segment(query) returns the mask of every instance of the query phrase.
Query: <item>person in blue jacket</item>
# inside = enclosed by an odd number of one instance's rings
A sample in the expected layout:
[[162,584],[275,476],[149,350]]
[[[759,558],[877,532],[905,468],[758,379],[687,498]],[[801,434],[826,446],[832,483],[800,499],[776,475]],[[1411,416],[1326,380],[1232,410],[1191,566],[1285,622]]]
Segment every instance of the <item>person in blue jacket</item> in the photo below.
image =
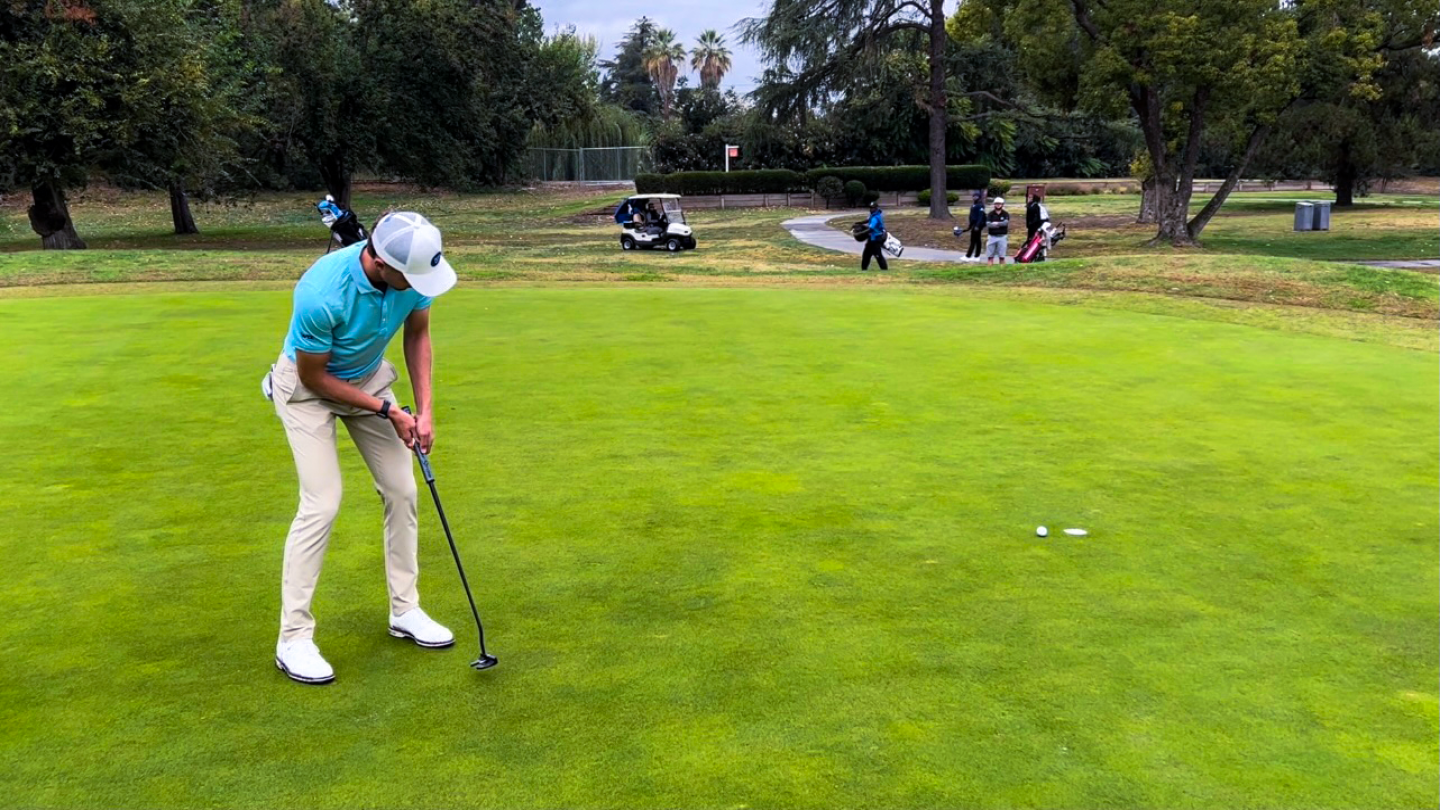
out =
[[883,213],[879,206],[877,201],[871,201],[870,206],[870,215],[867,224],[869,235],[866,241],[862,256],[862,271],[868,271],[872,256],[877,259],[880,271],[888,270],[888,265],[882,250],[887,234],[884,222]]
[[981,195],[976,194],[973,199],[973,204],[970,210],[968,221],[968,227],[970,234],[970,242],[966,254],[967,258],[971,257],[978,258],[983,255],[984,247],[984,233],[987,221],[986,213]]

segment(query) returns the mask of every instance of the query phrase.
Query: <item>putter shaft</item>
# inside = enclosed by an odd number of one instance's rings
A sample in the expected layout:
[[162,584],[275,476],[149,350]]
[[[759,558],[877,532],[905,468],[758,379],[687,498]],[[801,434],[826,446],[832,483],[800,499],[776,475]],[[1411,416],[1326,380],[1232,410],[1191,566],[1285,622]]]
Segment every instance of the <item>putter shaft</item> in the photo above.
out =
[[[488,669],[498,663],[497,659],[486,652],[483,625],[450,527],[439,496],[433,472],[426,453],[422,450],[417,439],[412,445],[412,449],[419,461],[423,477],[431,493],[450,549],[477,628],[480,647],[480,657],[470,665],[477,670]],[[402,408],[407,414],[411,412],[409,407]]]

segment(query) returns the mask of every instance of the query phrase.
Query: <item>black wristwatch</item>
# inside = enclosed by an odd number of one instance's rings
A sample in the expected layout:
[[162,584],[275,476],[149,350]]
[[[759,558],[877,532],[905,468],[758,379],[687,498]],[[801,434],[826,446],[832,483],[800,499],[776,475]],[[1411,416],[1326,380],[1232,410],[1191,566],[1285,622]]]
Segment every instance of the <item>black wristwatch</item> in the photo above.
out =
[[387,400],[382,400],[382,407],[375,413],[379,417],[388,419],[389,413],[391,409],[391,402]]

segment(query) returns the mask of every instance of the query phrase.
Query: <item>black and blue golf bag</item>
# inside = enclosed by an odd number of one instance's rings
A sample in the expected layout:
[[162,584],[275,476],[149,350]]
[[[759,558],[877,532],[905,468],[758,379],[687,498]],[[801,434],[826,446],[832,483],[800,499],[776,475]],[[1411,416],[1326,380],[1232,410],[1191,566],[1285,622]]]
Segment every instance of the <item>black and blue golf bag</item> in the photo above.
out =
[[[368,232],[353,212],[345,209],[335,203],[332,196],[327,195],[325,199],[317,203],[316,207],[321,213],[322,222],[329,227],[334,241],[342,247],[346,247],[368,238]],[[327,252],[334,247],[333,242]]]

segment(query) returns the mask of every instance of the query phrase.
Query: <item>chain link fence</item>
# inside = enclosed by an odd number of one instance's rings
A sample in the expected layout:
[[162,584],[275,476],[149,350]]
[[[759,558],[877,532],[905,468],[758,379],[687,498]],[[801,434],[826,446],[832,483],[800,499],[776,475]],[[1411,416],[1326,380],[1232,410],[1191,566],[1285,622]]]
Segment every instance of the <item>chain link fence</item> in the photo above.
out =
[[650,148],[645,146],[567,149],[531,147],[527,151],[529,177],[538,181],[586,182],[633,181],[638,174],[652,171],[653,161]]

